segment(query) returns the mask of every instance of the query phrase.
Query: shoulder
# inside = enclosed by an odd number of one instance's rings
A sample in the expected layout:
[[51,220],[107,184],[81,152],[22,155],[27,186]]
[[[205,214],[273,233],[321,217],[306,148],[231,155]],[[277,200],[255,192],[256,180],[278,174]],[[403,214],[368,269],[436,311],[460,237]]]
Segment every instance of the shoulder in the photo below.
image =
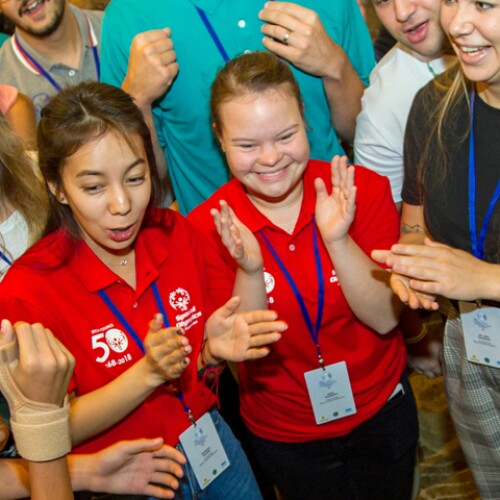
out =
[[0,110],[3,114],[7,113],[15,102],[18,96],[18,90],[14,87],[9,85],[5,85],[1,84],[0,87]]

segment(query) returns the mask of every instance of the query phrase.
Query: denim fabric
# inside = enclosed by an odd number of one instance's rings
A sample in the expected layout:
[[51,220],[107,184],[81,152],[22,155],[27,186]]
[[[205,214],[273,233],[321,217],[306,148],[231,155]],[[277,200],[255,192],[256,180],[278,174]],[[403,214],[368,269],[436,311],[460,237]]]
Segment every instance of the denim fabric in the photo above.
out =
[[370,419],[359,426],[346,436],[301,443],[285,443],[266,440],[249,433],[256,457],[272,481],[287,500],[302,500],[307,499],[324,500],[409,500],[411,496],[418,438],[418,424],[415,402],[406,374],[401,380],[405,393],[400,392],[390,399],[382,409]]
[[[192,499],[215,500],[227,499],[236,500],[263,500],[253,473],[239,442],[234,436],[231,430],[217,410],[213,409],[210,413],[220,438],[230,462],[230,467],[227,469],[202,491],[199,486],[193,471],[189,463],[184,466],[184,478],[179,481],[180,485],[176,493],[175,499]],[[182,445],[179,443],[177,447],[183,453]]]

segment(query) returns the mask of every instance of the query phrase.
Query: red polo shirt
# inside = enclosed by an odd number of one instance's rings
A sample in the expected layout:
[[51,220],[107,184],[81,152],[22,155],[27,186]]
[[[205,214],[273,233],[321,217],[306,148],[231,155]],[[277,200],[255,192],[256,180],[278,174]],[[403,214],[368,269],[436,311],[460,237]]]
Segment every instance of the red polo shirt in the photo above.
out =
[[[273,346],[269,355],[262,360],[240,363],[239,372],[242,415],[247,426],[254,434],[267,439],[286,442],[301,442],[345,435],[380,410],[398,383],[406,364],[406,353],[403,340],[397,329],[386,335],[379,335],[358,320],[348,305],[337,280],[334,266],[322,241],[319,242],[325,289],[325,300],[319,340],[325,364],[346,361],[357,410],[355,415],[320,425],[315,422],[304,378],[305,372],[319,367],[316,349],[290,285],[263,240],[261,232],[267,237],[296,283],[314,324],[318,307],[318,284],[313,247],[312,221],[316,202],[314,179],[320,176],[331,191],[330,167],[328,163],[311,160],[304,174],[304,196],[297,224],[291,235],[276,226],[257,210],[248,197],[242,184],[234,179],[222,187],[209,200],[190,213],[189,220],[219,246],[219,251],[226,262],[231,262],[231,257],[220,241],[209,212],[211,208],[219,207],[219,200],[226,200],[240,219],[257,236],[262,248],[269,304],[289,326],[280,341]],[[388,180],[362,167],[355,167],[355,183],[357,187],[356,216],[348,233],[368,256],[372,250],[389,248],[399,238],[399,217],[391,196]]]
[[[135,245],[135,256],[137,267],[137,288],[133,289],[102,263],[82,240],[73,245],[64,231],[58,231],[43,239],[15,263],[7,274],[0,288],[1,317],[13,321],[40,322],[50,329],[76,357],[76,365],[71,388],[79,397],[110,382],[130,367],[143,356],[140,348],[98,294],[98,290],[104,290],[141,339],[147,335],[149,322],[159,310],[151,285],[156,282],[171,325],[182,325],[193,348],[190,364],[180,379],[181,390],[196,419],[213,405],[215,400],[212,394],[197,377],[195,360],[200,349],[204,332],[204,323],[213,310],[225,302],[231,294],[232,282],[231,276],[210,243],[199,241],[203,238],[178,214],[167,210],[155,212],[158,224],[141,230]],[[75,452],[94,452],[120,440],[162,436],[169,445],[178,443],[178,435],[190,425],[188,419],[179,400],[162,385],[123,420],[75,449]]]

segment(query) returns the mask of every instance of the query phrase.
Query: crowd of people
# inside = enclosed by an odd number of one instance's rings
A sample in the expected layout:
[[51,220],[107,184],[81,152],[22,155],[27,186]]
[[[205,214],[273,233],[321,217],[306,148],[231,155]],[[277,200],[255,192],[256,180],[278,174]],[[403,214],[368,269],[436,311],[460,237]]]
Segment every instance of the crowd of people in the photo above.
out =
[[[0,51],[0,498],[68,499],[77,498],[385,499],[411,500],[418,489],[418,420],[408,369],[433,377],[443,374],[452,420],[481,498],[500,498],[500,178],[495,167],[500,117],[500,7],[494,2],[419,0],[373,0],[374,10],[395,44],[376,64],[372,41],[357,0],[335,2],[230,0],[111,0],[110,5],[60,0],[4,0],[0,10],[13,29]],[[427,335],[426,314],[437,311],[448,319],[441,340]]]

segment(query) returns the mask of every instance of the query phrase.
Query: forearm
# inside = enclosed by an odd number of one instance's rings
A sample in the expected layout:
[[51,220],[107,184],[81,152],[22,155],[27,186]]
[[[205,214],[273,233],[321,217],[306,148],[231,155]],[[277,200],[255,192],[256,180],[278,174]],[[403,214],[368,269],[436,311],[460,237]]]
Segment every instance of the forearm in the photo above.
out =
[[348,142],[353,142],[355,129],[356,118],[361,110],[361,100],[365,87],[363,83],[354,69],[343,50],[337,46],[337,51],[335,63],[329,70],[327,74],[322,77],[323,85],[329,106],[332,124],[338,135],[344,140]]
[[156,127],[153,117],[152,109],[150,104],[139,106],[143,114],[145,121],[148,126],[151,136],[152,144],[158,171],[161,181],[167,181],[168,173],[167,162],[164,150],[162,148],[159,143]]
[[148,376],[147,361],[145,356],[125,372],[110,383],[96,390],[71,400],[71,429],[73,445],[77,445],[84,440],[105,430],[126,416],[146,399],[160,383],[154,381]]
[[397,325],[402,306],[399,300],[394,296],[389,284],[390,274],[373,262],[349,236],[342,240],[326,246],[334,264],[336,273],[344,295],[351,309],[358,319],[381,334],[388,333]]
[[73,499],[73,495],[66,456],[47,462],[29,462],[29,469],[31,489],[31,499],[36,500],[64,500]]
[[241,302],[238,310],[241,312],[268,308],[266,291],[265,286],[263,270],[261,269],[251,272],[247,272],[238,267],[236,274],[232,295],[240,297]]

